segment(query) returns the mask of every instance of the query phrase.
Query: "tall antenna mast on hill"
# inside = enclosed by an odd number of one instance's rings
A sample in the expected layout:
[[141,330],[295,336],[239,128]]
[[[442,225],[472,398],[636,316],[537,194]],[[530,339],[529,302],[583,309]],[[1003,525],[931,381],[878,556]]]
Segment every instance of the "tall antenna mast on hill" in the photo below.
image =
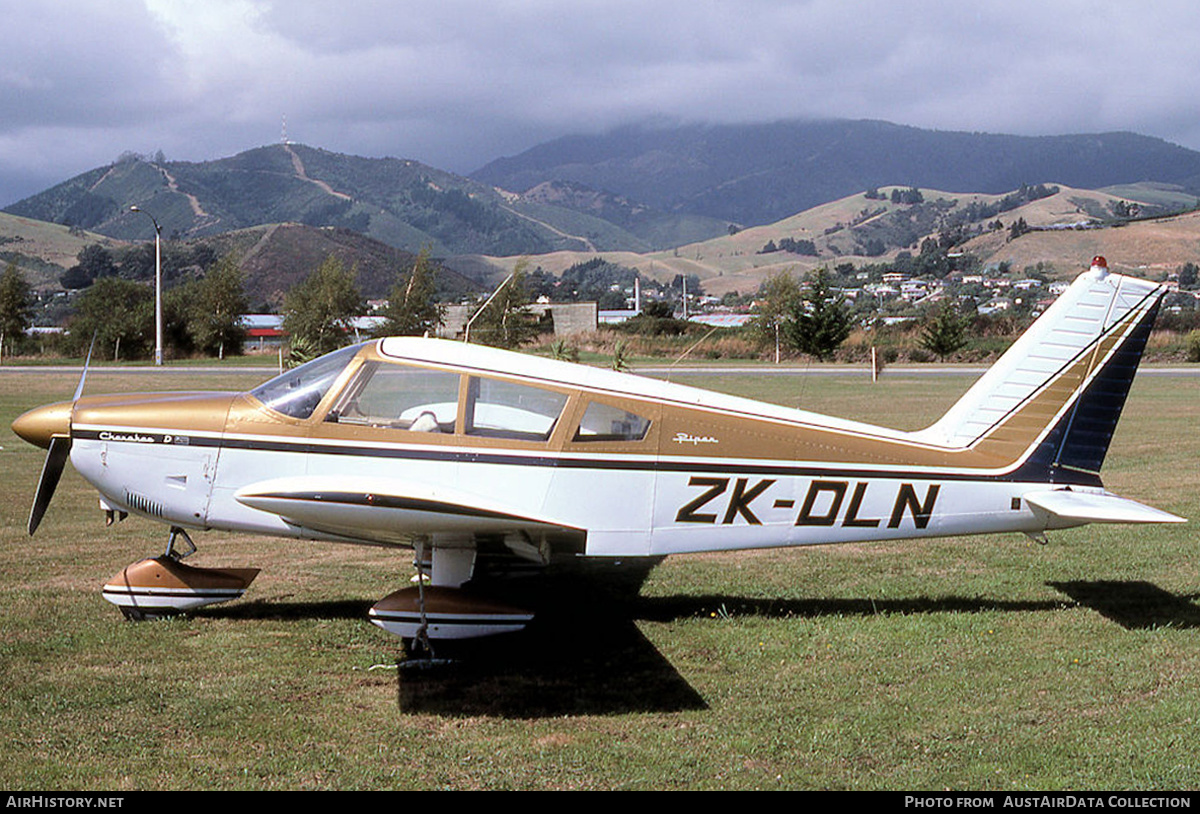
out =
[[282,115],[281,136],[281,144],[286,145],[284,146],[291,144],[287,134],[287,125],[286,114]]

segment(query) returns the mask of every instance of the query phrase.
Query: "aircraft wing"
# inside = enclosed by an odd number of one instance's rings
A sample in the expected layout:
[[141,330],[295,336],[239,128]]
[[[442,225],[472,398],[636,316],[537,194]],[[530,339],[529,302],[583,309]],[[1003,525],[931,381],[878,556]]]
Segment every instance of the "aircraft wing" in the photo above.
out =
[[439,534],[504,534],[515,532],[583,537],[583,530],[557,520],[462,491],[397,479],[365,477],[297,476],[262,481],[242,487],[235,494],[235,499],[244,505],[277,515],[293,525],[354,540],[392,544],[410,541],[413,536]]
[[1025,493],[1023,497],[1032,506],[1073,524],[1092,523],[1174,523],[1187,522],[1183,518],[1107,492],[1091,492],[1060,489]]

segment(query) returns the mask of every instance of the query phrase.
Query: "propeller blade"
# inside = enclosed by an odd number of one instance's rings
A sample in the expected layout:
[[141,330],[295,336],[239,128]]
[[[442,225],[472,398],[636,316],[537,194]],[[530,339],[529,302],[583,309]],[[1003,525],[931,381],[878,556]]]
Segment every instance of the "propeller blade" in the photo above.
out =
[[[28,533],[32,536],[40,524],[57,487],[71,449],[71,440],[69,436],[52,436],[28,522]],[[72,399],[72,410],[82,393],[95,344],[97,334],[94,332],[81,375]]]
[[85,364],[71,402],[78,401],[83,391],[85,382],[96,340],[99,331],[93,333],[93,335],[85,361]]
[[28,533],[33,536],[42,519],[59,482],[71,448],[71,441],[70,437],[56,436],[51,439],[28,522]]

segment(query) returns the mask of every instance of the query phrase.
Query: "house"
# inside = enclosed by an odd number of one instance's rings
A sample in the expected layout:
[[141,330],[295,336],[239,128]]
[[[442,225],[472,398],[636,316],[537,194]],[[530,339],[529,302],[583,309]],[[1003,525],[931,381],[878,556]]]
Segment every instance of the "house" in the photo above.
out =
[[901,298],[908,302],[912,302],[925,298],[929,293],[929,285],[927,281],[921,280],[908,280],[901,283],[900,288],[900,294]]
[[255,345],[260,350],[266,347],[276,347],[281,344],[284,334],[282,328],[282,316],[275,314],[248,314],[242,316],[241,323],[246,332],[247,346]]
[[1000,313],[1008,310],[1012,307],[1013,303],[1010,299],[1000,297],[992,299],[980,306],[977,311],[979,315],[987,315],[995,313]]

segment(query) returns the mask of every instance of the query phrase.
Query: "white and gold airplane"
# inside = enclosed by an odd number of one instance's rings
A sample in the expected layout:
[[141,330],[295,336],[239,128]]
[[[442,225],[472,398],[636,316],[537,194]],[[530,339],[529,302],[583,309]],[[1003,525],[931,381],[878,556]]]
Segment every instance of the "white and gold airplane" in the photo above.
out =
[[1002,532],[1033,534],[1090,523],[1162,523],[1183,519],[1105,491],[1099,473],[1164,291],[1161,285],[1110,273],[1101,257],[1093,265],[938,422],[919,432],[897,431],[621,373],[443,340],[388,338],[338,350],[243,393],[176,393],[81,397],[32,410],[13,422],[19,436],[50,449],[30,518],[31,535],[48,504],[66,459],[97,489],[108,517],[130,513],[160,521],[172,529],[167,554],[130,566],[105,586],[104,595],[132,615],[172,612],[241,596],[256,570],[191,568],[179,562],[187,529],[219,529],[275,536],[395,547],[415,551],[421,579],[371,608],[372,622],[409,640],[452,639],[520,630],[532,613],[479,595],[472,580],[481,557],[545,566],[553,555],[632,558],[696,552]]

